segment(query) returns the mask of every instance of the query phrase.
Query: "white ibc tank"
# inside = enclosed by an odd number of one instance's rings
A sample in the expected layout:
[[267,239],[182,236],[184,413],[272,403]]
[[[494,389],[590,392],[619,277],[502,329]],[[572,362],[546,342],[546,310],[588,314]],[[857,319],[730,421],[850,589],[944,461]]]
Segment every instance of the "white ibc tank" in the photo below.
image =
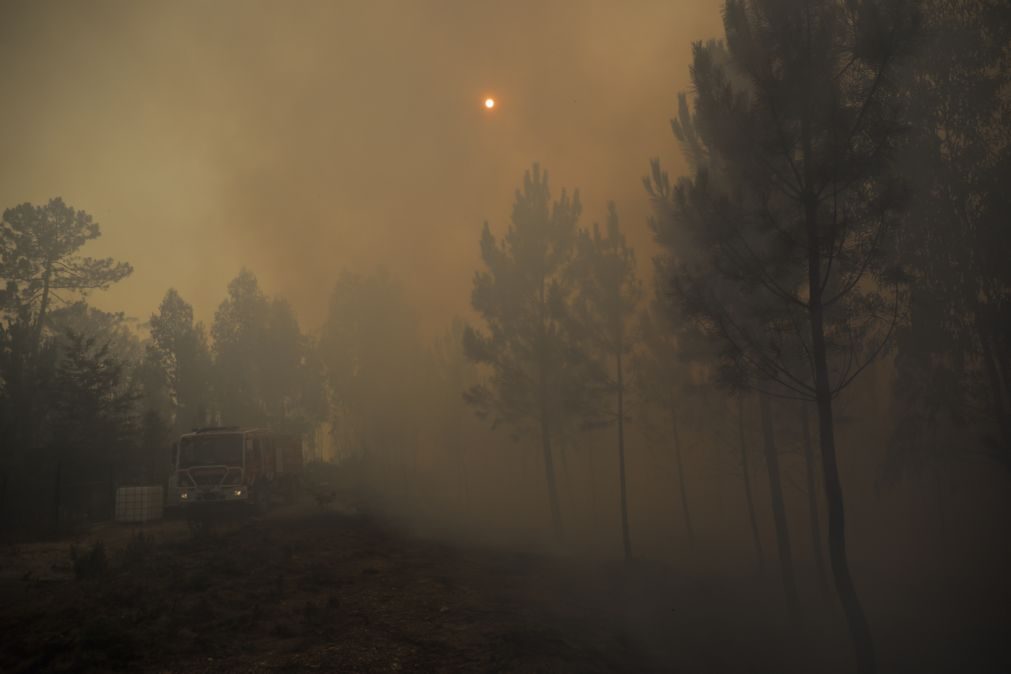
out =
[[142,486],[138,487],[123,487],[116,489],[115,520],[119,522],[146,522],[162,518],[164,505],[163,488],[159,486]]

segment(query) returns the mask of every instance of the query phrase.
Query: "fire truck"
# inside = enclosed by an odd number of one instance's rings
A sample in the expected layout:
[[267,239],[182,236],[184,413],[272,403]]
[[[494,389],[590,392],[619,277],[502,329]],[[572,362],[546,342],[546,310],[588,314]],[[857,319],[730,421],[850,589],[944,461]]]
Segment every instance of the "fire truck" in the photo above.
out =
[[301,442],[295,437],[277,434],[267,429],[234,427],[211,427],[197,429],[181,436],[175,448],[174,457],[174,481],[175,504],[186,510],[211,504],[244,505],[263,512],[276,500],[294,501],[299,488],[302,469]]

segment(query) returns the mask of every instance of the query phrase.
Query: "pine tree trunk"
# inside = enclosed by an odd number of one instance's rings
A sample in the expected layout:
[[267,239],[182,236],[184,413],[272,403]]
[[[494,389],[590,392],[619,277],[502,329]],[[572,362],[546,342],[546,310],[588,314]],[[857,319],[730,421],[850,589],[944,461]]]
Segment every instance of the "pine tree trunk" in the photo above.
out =
[[462,494],[464,498],[464,505],[467,513],[471,512],[471,498],[469,480],[466,459],[466,453],[462,448],[458,440],[456,444],[459,457],[460,475],[462,490]]
[[552,454],[550,426],[547,417],[546,411],[542,411],[541,420],[542,449],[545,474],[547,485],[552,524],[552,529],[555,540],[560,541],[562,537],[562,526],[555,473]]
[[7,511],[6,507],[7,497],[7,490],[10,470],[9,466],[4,466],[0,475],[0,531],[7,525]]
[[768,397],[760,394],[759,398],[760,412],[764,451],[769,483],[772,508],[775,526],[778,552],[782,582],[789,610],[795,619],[799,615],[799,602],[793,566],[788,526],[782,490],[780,472]]
[[[981,347],[983,366],[989,385],[994,413],[1000,434],[1002,448],[1006,454],[1011,452],[1011,424],[1004,398],[1004,393],[989,336],[982,324],[981,312],[977,310],[975,320],[977,335]],[[1011,456],[1005,456],[1005,460],[1010,460]]]
[[622,359],[620,349],[616,357],[617,373],[618,436],[620,493],[623,543],[624,557],[626,561],[631,560],[631,548],[628,515],[626,477],[624,435],[624,401],[623,380]]
[[539,303],[540,314],[537,347],[538,373],[539,380],[538,387],[543,458],[552,522],[553,535],[557,543],[562,540],[562,526],[556,477],[552,453],[551,432],[549,416],[547,376],[549,362],[545,351],[546,337],[545,323],[546,293],[545,280],[542,276],[540,284]]
[[53,502],[54,506],[53,523],[53,530],[55,536],[60,533],[61,520],[62,498],[63,487],[62,486],[62,475],[63,463],[62,458],[57,458],[56,472],[54,482]]
[[758,570],[759,574],[764,573],[764,553],[758,528],[752,490],[744,426],[743,411],[743,395],[738,395],[739,434],[746,501],[750,525],[757,558]]
[[415,497],[418,491],[417,468],[417,442],[414,440],[407,440],[410,447],[410,462],[404,461],[402,457],[400,461],[403,483],[403,487],[401,491],[408,512],[412,512],[416,511]]
[[822,549],[822,539],[820,517],[818,502],[818,489],[815,477],[816,465],[810,431],[807,403],[802,403],[802,413],[801,418],[804,447],[805,473],[810,517],[812,549],[821,590],[827,596],[830,590]]
[[[819,421],[819,436],[822,453],[822,467],[828,516],[829,555],[835,586],[843,607],[855,652],[858,672],[862,674],[873,674],[876,670],[874,647],[868,623],[851,577],[846,550],[845,519],[844,503],[834,441],[832,397],[829,379],[820,290],[821,284],[821,264],[816,242],[809,253],[809,312],[812,336],[812,350]],[[813,212],[808,212],[809,223],[815,222]]]
[[675,455],[678,473],[680,494],[684,520],[684,524],[689,542],[692,542],[694,537],[686,490],[686,484],[683,466],[681,446],[676,414],[672,403],[671,414],[671,420]]
[[48,309],[52,271],[52,263],[47,261],[43,279],[43,286],[39,312],[33,330],[33,341],[31,346],[32,352],[32,366],[37,367],[37,359],[40,352],[43,327],[46,313]]
[[947,521],[945,502],[943,480],[943,472],[935,452],[934,462],[932,471],[934,479],[935,498],[937,509],[938,531],[939,546],[942,550],[946,549],[946,519]]
[[1000,335],[994,335],[994,342],[993,347],[994,355],[1003,384],[1003,388],[1005,399],[1011,402],[1011,363],[1009,363],[1006,340],[1008,336],[1004,335],[1004,344],[1000,342]]
[[569,451],[571,448],[569,438],[563,437],[561,441],[555,445],[559,447],[559,456],[562,470],[561,479],[558,481],[559,485],[559,505],[561,498],[561,489],[564,488],[570,500],[574,498],[575,491],[569,468],[568,459]]

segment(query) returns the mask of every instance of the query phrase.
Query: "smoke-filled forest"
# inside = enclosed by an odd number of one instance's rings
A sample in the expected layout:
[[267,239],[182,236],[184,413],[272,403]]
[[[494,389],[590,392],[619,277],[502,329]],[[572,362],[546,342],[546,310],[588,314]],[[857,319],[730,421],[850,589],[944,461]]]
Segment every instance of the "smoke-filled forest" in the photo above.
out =
[[1004,0],[776,0],[484,3],[0,2],[0,635],[0,671],[1006,672],[1011,663],[1011,6]]

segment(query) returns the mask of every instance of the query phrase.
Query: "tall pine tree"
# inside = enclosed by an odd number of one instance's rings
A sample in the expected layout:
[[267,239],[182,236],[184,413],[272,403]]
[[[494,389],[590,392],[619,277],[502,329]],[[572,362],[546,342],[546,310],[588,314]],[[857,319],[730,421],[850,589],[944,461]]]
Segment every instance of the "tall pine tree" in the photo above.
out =
[[169,394],[172,422],[177,432],[206,424],[210,411],[209,404],[211,359],[203,323],[194,323],[192,306],[183,299],[175,289],[169,289],[162,301],[157,312],[150,317],[151,342],[148,347],[148,357],[155,365],[166,383]]
[[551,198],[547,174],[536,164],[525,173],[522,188],[516,191],[511,223],[502,239],[496,239],[486,222],[481,237],[481,255],[486,269],[476,272],[471,304],[485,321],[485,331],[468,327],[464,334],[464,349],[471,359],[490,368],[490,379],[466,391],[465,397],[480,413],[512,428],[517,434],[539,436],[552,525],[556,540],[563,535],[552,442],[583,415],[588,362],[574,341],[570,331],[573,284],[568,270],[574,253],[580,207],[578,191],[570,197],[564,190],[557,201]]
[[875,671],[872,637],[851,576],[846,553],[845,514],[835,441],[832,400],[874,359],[888,339],[898,309],[899,295],[888,265],[889,244],[903,192],[889,174],[889,161],[902,129],[892,97],[895,68],[912,42],[917,21],[912,3],[895,0],[785,2],[781,0],[728,0],[725,5],[726,59],[710,46],[696,45],[691,73],[695,92],[694,115],[673,125],[680,136],[695,135],[707,160],[673,189],[655,167],[651,187],[661,215],[658,237],[664,244],[679,239],[692,241],[692,256],[672,245],[676,285],[684,303],[724,344],[727,363],[739,367],[752,386],[817,402],[822,468],[829,517],[828,538],[833,580],[845,612],[860,672]]
[[[605,232],[595,223],[592,230],[579,232],[572,272],[577,287],[573,315],[577,328],[600,363],[599,372],[601,390],[614,394],[614,411],[603,416],[609,422],[616,422],[620,504],[623,550],[626,560],[631,558],[631,542],[628,511],[625,437],[628,360],[633,350],[635,339],[631,324],[643,294],[636,272],[635,256],[620,229],[617,211],[613,203],[609,203]],[[599,416],[598,410],[590,408],[593,417]]]

